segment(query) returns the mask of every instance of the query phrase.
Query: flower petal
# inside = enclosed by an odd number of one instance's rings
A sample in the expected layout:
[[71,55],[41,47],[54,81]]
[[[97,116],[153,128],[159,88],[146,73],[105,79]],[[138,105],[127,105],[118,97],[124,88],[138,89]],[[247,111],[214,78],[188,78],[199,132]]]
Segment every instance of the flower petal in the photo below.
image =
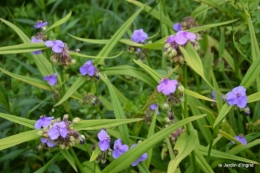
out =
[[57,139],[60,135],[60,134],[56,127],[53,127],[48,130],[48,135],[51,140],[53,140]]

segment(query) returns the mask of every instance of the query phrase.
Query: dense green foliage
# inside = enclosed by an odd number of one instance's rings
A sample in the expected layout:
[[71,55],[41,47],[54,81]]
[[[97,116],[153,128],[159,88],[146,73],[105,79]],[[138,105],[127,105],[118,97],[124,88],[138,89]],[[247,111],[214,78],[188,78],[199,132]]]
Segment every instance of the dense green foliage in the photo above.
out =
[[[260,25],[259,0],[212,0],[188,1],[178,0],[174,1],[158,0],[124,0],[120,1],[106,0],[78,0],[77,2],[60,0],[50,0],[20,1],[11,0],[1,2],[0,31],[0,173],[31,172],[85,172],[89,173],[146,172],[158,173],[185,172],[189,173],[210,172],[260,172],[259,128],[260,122],[260,77],[259,41]],[[78,116],[81,121],[72,125],[73,129],[80,131],[86,138],[84,145],[78,144],[66,150],[58,148],[37,150],[40,143],[39,130],[34,130],[34,125],[41,115],[52,116],[62,118],[64,114],[69,114],[69,121]],[[201,36],[199,51],[190,43],[179,47],[185,63],[179,63],[164,57],[164,47],[168,36],[174,34],[173,23],[182,22],[187,15],[197,20],[198,25],[188,30]],[[51,50],[42,43],[30,43],[31,38],[39,31],[33,27],[38,20],[48,21],[48,26],[45,35],[51,40],[61,40],[68,45],[70,56],[77,62],[66,66],[60,66],[53,63]],[[111,138],[111,149],[116,138],[121,138],[124,144],[130,145],[140,142],[137,146],[116,159],[109,155],[105,163],[95,162],[99,153],[97,134],[104,127]],[[177,80],[184,88],[184,93],[178,90],[175,94],[184,94],[183,100],[176,104],[170,104],[164,95],[157,91],[157,84],[165,77]],[[246,110],[227,104],[223,96],[238,86],[245,86],[250,114],[245,114]],[[90,58],[99,71],[97,79],[82,77],[78,69]],[[134,30],[142,28],[150,37],[145,45],[132,42],[131,37]],[[48,84],[43,78],[55,72],[58,74],[58,83],[55,87]],[[146,151],[149,157],[135,168],[130,165]],[[141,47],[143,52],[147,51],[144,59],[129,50]],[[245,146],[233,138],[241,133],[248,142]],[[155,111],[151,111],[149,106],[157,102],[159,106]],[[41,55],[34,55],[30,52],[41,49],[44,51]],[[214,89],[216,96],[216,101],[212,99],[211,93]],[[169,122],[170,115],[174,115],[174,121]],[[177,133],[177,138],[170,136]]]

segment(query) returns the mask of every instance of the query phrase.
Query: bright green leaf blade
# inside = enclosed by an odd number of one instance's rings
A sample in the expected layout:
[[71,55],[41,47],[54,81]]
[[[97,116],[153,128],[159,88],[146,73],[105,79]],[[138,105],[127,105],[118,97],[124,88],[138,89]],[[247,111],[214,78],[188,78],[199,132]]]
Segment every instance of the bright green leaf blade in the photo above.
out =
[[257,60],[253,62],[247,71],[240,84],[240,86],[245,86],[246,88],[250,86],[255,80],[259,75],[260,74],[260,70],[259,65],[260,67],[260,59],[257,59]]
[[196,147],[194,151],[195,151],[196,159],[196,161],[201,169],[203,170],[203,172],[211,173],[215,173],[214,172],[211,167],[203,156],[200,152],[198,148]]
[[214,123],[213,128],[215,128],[220,122],[221,124],[221,122],[225,117],[229,111],[232,107],[232,106],[227,105],[229,104],[224,104],[219,113]]
[[71,12],[69,12],[65,17],[56,22],[52,25],[46,29],[45,33],[47,33],[54,28],[64,23],[70,18],[71,14]]
[[[99,53],[97,56],[100,57],[104,57],[108,56],[111,51],[115,46],[132,23],[134,20],[142,10],[142,8],[141,8],[133,14],[119,29],[112,37],[103,48]],[[95,62],[95,64],[97,64],[103,60],[101,59],[96,59]]]
[[82,54],[76,52],[70,51],[69,54],[73,56],[77,56],[86,58],[99,59],[103,59],[101,58],[105,59],[103,58],[108,59],[110,59],[115,58],[121,55],[123,52],[121,52],[118,54],[114,56],[110,57],[103,57],[93,56]]
[[8,114],[2,113],[0,113],[0,117],[12,122],[22,125],[23,125],[30,128],[34,129],[35,120],[31,120],[24,118]]
[[92,153],[89,161],[92,162],[96,160],[97,158],[101,153],[100,149],[98,148],[100,147],[96,147],[94,151]]
[[[227,153],[213,149],[211,151],[211,157],[221,159],[233,160],[242,162],[249,163],[258,164],[258,162],[244,158],[236,156],[232,155],[234,154]],[[199,148],[200,152],[205,156],[209,155],[208,154],[208,148],[200,145]]]
[[[108,88],[110,95],[113,107],[114,112],[116,119],[126,119],[126,117],[123,110],[122,106],[121,106],[117,96],[114,90],[113,86],[106,76],[101,75],[101,80],[105,82]],[[129,133],[127,125],[121,125],[123,126],[119,126],[119,130],[121,138],[124,143],[129,144]]]
[[110,163],[102,172],[103,173],[119,172],[125,169],[130,165],[138,158],[144,153],[152,147],[161,141],[167,136],[174,131],[183,126],[186,124],[198,119],[205,117],[205,115],[200,115],[196,116],[190,117],[175,123],[156,133],[142,142],[140,143],[135,147],[131,149],[125,153],[115,160]]
[[63,156],[69,163],[73,168],[76,172],[78,172],[75,164],[74,159],[68,151],[69,150],[66,150],[60,149],[60,152]]
[[155,81],[159,82],[162,78],[162,76],[154,70],[145,64],[142,63],[142,62],[135,60],[133,60],[136,64],[143,68]]
[[206,97],[197,93],[187,89],[185,89],[184,92],[186,94],[193,97],[204,100],[213,102],[217,102],[216,101]]
[[108,76],[111,75],[125,75],[134,77],[141,80],[146,83],[153,87],[155,87],[157,84],[157,82],[150,76],[144,73],[143,70],[141,70],[137,68],[127,65],[123,65],[119,66],[111,67],[107,68],[103,71],[102,72]]
[[71,126],[76,130],[78,131],[81,130],[99,130],[103,128],[109,128],[119,126],[125,124],[131,123],[144,120],[141,118],[136,118],[132,119],[108,119],[90,120],[81,120],[80,122],[72,124]]
[[33,140],[39,139],[40,137],[41,136],[37,135],[38,130],[33,130],[25,132],[24,132],[1,139],[0,140],[0,150],[5,150],[3,149],[9,148],[13,146],[17,145],[21,143],[26,142]]
[[175,159],[170,161],[168,165],[167,173],[175,172],[177,168],[178,167],[180,162],[190,154],[194,149],[196,145],[195,145],[197,142],[197,138],[194,133],[192,133],[189,135],[186,133],[182,133],[178,138],[176,143],[173,149],[178,151],[178,154]]
[[260,100],[260,92],[256,92],[258,93],[255,93],[251,95],[247,96],[248,102],[249,103],[255,102]]
[[80,76],[67,91],[64,95],[60,100],[58,100],[60,101],[53,106],[57,106],[61,104],[65,101],[75,92],[76,92],[77,89],[86,81],[85,77]]
[[59,153],[57,153],[53,158],[46,163],[45,163],[43,167],[42,167],[33,173],[43,173],[47,172],[48,167],[56,160],[59,155]]

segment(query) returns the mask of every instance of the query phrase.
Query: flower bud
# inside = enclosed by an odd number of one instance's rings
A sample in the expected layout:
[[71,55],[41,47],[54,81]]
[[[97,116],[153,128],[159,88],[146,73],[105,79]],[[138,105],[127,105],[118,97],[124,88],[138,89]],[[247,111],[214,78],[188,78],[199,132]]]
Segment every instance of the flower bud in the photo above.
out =
[[68,119],[69,117],[68,113],[67,115],[66,113],[63,117],[63,119]]
[[183,86],[179,84],[178,86],[178,90],[181,92],[184,92],[184,87]]
[[65,145],[64,144],[60,144],[59,146],[61,149],[65,149]]
[[167,52],[169,53],[172,52],[173,48],[172,47],[168,47],[170,48],[167,48]]
[[164,45],[164,48],[168,48],[171,47],[171,44],[167,43]]
[[77,117],[73,118],[72,122],[75,123],[77,123],[81,121],[81,119]]
[[163,109],[166,110],[169,108],[169,104],[168,103],[164,103],[163,105]]
[[42,136],[44,135],[42,134],[44,134],[42,130],[41,130],[37,132],[37,135]]
[[163,54],[163,57],[167,58],[168,56],[168,52],[166,50]]
[[175,55],[176,57],[177,53],[176,49],[172,49],[171,53],[172,53],[174,57]]

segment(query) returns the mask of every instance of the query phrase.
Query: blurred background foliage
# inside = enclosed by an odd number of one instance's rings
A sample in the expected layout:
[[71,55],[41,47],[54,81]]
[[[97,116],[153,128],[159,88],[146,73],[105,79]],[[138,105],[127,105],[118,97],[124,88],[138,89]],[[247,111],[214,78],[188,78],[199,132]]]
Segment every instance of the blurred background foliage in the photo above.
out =
[[[30,38],[37,33],[33,26],[38,20],[47,21],[49,26],[71,11],[72,15],[69,20],[49,33],[49,39],[59,39],[66,42],[70,50],[80,49],[80,53],[90,55],[97,55],[103,45],[97,45],[85,43],[72,38],[68,34],[83,38],[98,39],[110,39],[117,29],[136,11],[137,7],[125,1],[105,0],[79,0],[75,1],[55,0],[27,0],[21,1],[10,0],[1,2],[0,11],[0,17],[11,22],[21,29]],[[206,53],[209,44],[206,39],[201,40],[201,54],[203,65],[211,63],[221,92],[225,93],[235,86],[239,85],[242,78],[252,61],[251,57],[249,29],[246,25],[247,15],[244,10],[236,1],[232,1],[234,5],[219,0],[214,2],[221,8],[212,8],[208,5],[189,0],[177,0],[173,1],[161,0],[139,0],[154,8],[162,10],[174,23],[181,22],[184,17],[191,16],[195,17],[200,25],[204,25],[226,21],[239,18],[239,21],[228,26],[216,27],[204,32],[210,35],[220,42],[222,47],[228,50],[235,62],[235,72],[224,62],[222,53],[213,48],[210,54],[212,62],[205,58],[210,55]],[[0,112],[11,114],[36,120],[41,115],[62,115],[66,113],[62,106],[52,108],[57,101],[52,92],[42,90],[12,78],[0,72]],[[38,140],[22,144],[0,152],[0,173],[32,172],[40,168],[54,156],[54,152],[37,151]],[[129,101],[124,106],[127,117],[134,117],[144,113],[141,109],[154,89],[143,82],[128,76],[120,76],[114,75],[109,78],[117,88]],[[13,73],[42,79],[43,78],[35,66],[33,61],[30,57],[30,53],[22,54],[0,55],[0,67]],[[155,35],[153,41],[158,40],[173,33],[172,28],[168,28],[159,21],[153,18],[147,12],[142,12],[124,36],[124,38],[130,38],[133,30],[141,28],[151,36]],[[81,101],[70,99],[69,104],[72,114],[85,119],[97,119],[102,117],[113,118],[112,110],[107,110],[101,106],[84,105]],[[99,67],[101,71],[113,66],[124,65],[138,66],[131,60],[138,58],[133,54],[127,52],[127,46],[118,43],[111,56],[115,55],[122,51],[123,53],[120,57],[106,60],[106,66]],[[15,32],[4,24],[0,22],[0,47],[22,43]],[[260,28],[260,17],[258,0],[247,1],[249,14],[252,18],[256,36],[259,44]],[[190,70],[188,79],[189,89],[210,97],[211,90],[205,90],[206,85],[195,73]],[[26,128],[0,118],[0,139],[26,130]],[[236,134],[242,133],[246,135],[249,129],[245,128],[246,117],[236,112],[230,124]],[[65,159],[59,156],[55,163],[48,168],[49,172],[73,172]],[[149,65],[157,70],[164,66],[161,51],[150,51],[149,56]],[[71,86],[78,76],[79,66],[71,66],[66,72],[67,76],[66,81]],[[259,102],[251,106],[253,123],[260,118]],[[106,98],[110,98],[105,84],[99,83],[97,93]],[[77,91],[86,95],[91,89],[91,85],[85,84]],[[86,156],[78,150],[77,155],[80,160],[88,160],[90,156]],[[222,140],[219,145],[221,150],[226,151],[227,140]],[[203,101],[195,104],[204,104],[216,111],[216,107],[211,107],[210,103]],[[87,60],[75,57],[78,64],[82,64]],[[256,85],[249,88],[248,93],[256,92]],[[168,166],[151,163],[162,169]],[[207,145],[207,141],[201,137],[200,142]],[[96,133],[89,132],[88,136],[92,136]],[[145,129],[142,133],[147,133],[147,125]],[[211,2],[205,0],[201,2]],[[158,155],[159,150],[157,145]]]

